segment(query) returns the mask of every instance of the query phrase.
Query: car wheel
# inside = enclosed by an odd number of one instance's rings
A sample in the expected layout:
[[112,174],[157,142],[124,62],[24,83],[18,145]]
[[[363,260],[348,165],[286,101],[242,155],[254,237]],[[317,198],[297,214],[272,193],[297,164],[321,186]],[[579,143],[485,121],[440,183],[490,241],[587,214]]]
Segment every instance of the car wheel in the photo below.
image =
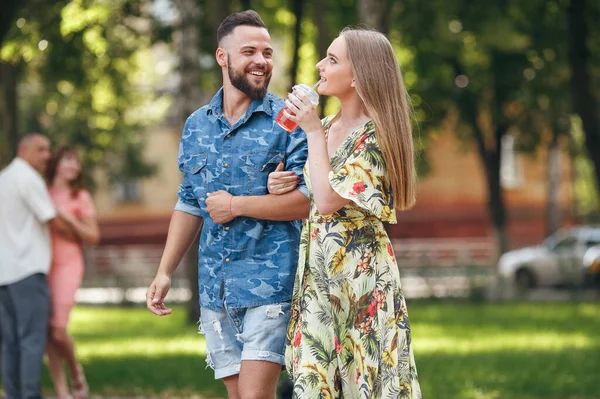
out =
[[517,288],[519,292],[526,292],[535,287],[535,278],[532,272],[526,269],[521,269],[516,272],[515,279],[515,283]]

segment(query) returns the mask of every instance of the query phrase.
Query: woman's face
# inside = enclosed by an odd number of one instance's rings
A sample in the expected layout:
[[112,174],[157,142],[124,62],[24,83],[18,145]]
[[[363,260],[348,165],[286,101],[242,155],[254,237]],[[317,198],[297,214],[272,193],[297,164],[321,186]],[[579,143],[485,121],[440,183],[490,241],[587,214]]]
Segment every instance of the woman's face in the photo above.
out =
[[59,162],[57,166],[56,176],[66,180],[70,182],[76,179],[79,175],[81,171],[81,166],[79,161],[76,155],[72,153],[66,152],[62,157]]
[[343,97],[354,90],[353,77],[349,58],[347,52],[346,42],[342,35],[332,42],[327,51],[327,56],[316,65],[321,77],[321,82],[318,88],[318,92],[322,95],[326,95],[339,97]]

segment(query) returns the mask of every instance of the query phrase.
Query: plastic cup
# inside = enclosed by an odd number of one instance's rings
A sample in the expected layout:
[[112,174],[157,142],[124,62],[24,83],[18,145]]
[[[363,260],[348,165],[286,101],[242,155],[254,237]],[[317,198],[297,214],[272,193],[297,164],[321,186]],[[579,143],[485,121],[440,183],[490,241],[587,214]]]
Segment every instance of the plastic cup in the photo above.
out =
[[[304,95],[309,99],[313,106],[317,106],[319,103],[319,95],[314,89],[309,86],[305,84],[297,84],[292,88]],[[289,132],[293,131],[297,127],[297,123],[287,118],[283,112],[285,109],[289,114],[295,115],[285,107],[281,110],[276,118],[275,122],[285,130]]]

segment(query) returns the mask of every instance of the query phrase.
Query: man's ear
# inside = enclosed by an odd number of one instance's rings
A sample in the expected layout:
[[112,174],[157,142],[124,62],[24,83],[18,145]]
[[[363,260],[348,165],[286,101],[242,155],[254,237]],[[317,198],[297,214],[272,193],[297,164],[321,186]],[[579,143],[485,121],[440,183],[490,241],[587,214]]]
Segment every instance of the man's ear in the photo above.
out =
[[216,60],[219,66],[224,67],[228,66],[227,65],[227,54],[226,50],[220,47],[218,47],[216,51]]

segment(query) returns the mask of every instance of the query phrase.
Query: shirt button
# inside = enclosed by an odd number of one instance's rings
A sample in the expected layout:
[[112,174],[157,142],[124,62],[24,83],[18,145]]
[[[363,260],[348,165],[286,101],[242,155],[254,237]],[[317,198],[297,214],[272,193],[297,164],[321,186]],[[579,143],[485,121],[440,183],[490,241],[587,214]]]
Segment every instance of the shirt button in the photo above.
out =
[[226,231],[229,231],[230,229],[229,225],[228,227],[227,225],[225,228]]
[[224,166],[224,168],[228,168],[228,164],[226,163],[222,166]]
[[231,259],[227,258],[226,257],[225,262],[229,263],[231,261],[229,260]]

